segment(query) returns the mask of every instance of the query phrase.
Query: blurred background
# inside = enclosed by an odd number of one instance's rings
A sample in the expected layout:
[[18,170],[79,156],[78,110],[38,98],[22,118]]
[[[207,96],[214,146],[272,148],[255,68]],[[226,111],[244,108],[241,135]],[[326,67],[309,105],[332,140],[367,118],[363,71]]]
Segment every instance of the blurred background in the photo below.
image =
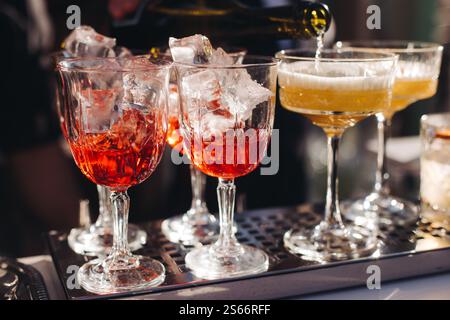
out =
[[[95,186],[84,177],[66,152],[55,112],[54,101],[55,84],[50,55],[59,49],[62,41],[70,32],[66,25],[68,5],[78,5],[81,10],[81,24],[92,26],[100,33],[117,38],[117,43],[132,49],[146,49],[157,46],[166,46],[169,36],[181,37],[199,32],[209,37],[213,45],[244,46],[251,53],[272,55],[280,49],[315,45],[315,40],[275,40],[263,34],[259,37],[248,37],[235,30],[230,22],[230,32],[224,32],[223,23],[217,28],[216,17],[200,16],[183,20],[160,8],[181,7],[194,3],[201,7],[216,9],[233,6],[233,1],[115,0],[0,0],[0,91],[2,114],[0,129],[0,255],[23,256],[44,251],[43,232],[53,229],[70,229],[78,224],[79,199],[90,199],[92,219],[96,216],[98,199]],[[394,117],[393,136],[413,136],[419,133],[419,121],[421,114],[449,110],[449,52],[450,32],[450,0],[323,0],[329,5],[335,21],[325,38],[329,46],[336,40],[388,39],[432,41],[444,44],[445,48],[438,93],[434,98],[414,104]],[[279,172],[272,176],[261,176],[258,170],[238,180],[237,212],[264,207],[288,206],[310,201],[324,201],[326,172],[326,147],[324,133],[302,117],[277,106],[275,128],[279,129]],[[172,164],[168,147],[165,157],[152,177],[129,191],[132,199],[130,218],[131,222],[141,222],[180,214],[188,209],[191,197],[188,166]],[[375,167],[375,154],[367,149],[368,141],[376,137],[376,121],[369,118],[346,132],[340,151],[340,193],[342,199],[360,196],[369,192],[373,186]],[[394,193],[415,200],[418,192],[418,161],[390,162]],[[370,30],[366,27],[367,7],[374,4],[381,8],[381,30]],[[288,5],[290,0],[240,0],[245,4],[256,8]],[[216,179],[209,179],[207,186],[207,200],[210,210],[216,211]]]

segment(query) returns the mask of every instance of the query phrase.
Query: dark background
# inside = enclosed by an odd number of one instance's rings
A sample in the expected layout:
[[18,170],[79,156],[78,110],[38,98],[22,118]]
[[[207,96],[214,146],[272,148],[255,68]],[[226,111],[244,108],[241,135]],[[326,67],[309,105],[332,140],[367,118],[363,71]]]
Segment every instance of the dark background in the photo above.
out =
[[[199,17],[186,21],[152,12],[151,7],[143,13],[137,24],[126,26],[119,22],[132,17],[140,0],[90,0],[82,1],[68,0],[0,0],[0,102],[2,118],[0,128],[0,253],[16,256],[36,254],[43,250],[42,232],[53,229],[67,229],[77,225],[79,199],[90,199],[93,220],[97,211],[97,196],[95,186],[82,176],[71,157],[65,151],[54,109],[54,79],[49,54],[58,50],[61,42],[71,32],[66,28],[67,6],[75,4],[81,8],[81,23],[93,26],[98,32],[117,38],[117,43],[134,49],[147,49],[154,46],[166,46],[168,37],[202,33],[209,37],[214,45],[223,44],[246,47],[250,53],[270,55],[283,48],[314,45],[314,41],[278,41],[264,35],[250,38],[241,35],[234,29],[232,20],[219,23],[214,19]],[[262,207],[295,205],[307,201],[320,201],[324,198],[326,165],[325,161],[326,147],[323,133],[302,117],[286,111],[277,106],[275,128],[280,129],[279,173],[273,176],[261,176],[258,170],[238,180],[237,211]],[[327,0],[334,17],[335,24],[326,37],[329,44],[336,40],[377,39],[401,39],[431,41],[449,43],[450,0],[442,0]],[[190,188],[188,167],[172,165],[168,147],[165,157],[152,177],[129,191],[132,200],[130,220],[136,222],[166,217],[184,212],[190,205]],[[367,119],[345,134],[340,153],[341,199],[366,194],[370,189],[374,181],[375,157],[365,147],[367,140],[375,137],[375,119]],[[420,114],[448,110],[448,49],[446,45],[438,93],[434,98],[417,103],[394,117],[393,132],[395,136],[418,135]],[[413,163],[404,165],[392,164],[394,191],[410,198],[417,197],[417,166]],[[381,30],[366,29],[367,7],[375,3],[381,7]],[[188,2],[193,2],[217,8],[232,6],[231,1],[149,1],[154,4],[180,6]],[[213,211],[217,210],[215,180],[209,178],[207,188],[208,207]],[[255,7],[284,5],[290,1],[272,0],[242,2]],[[224,35],[223,25],[229,26],[229,33]]]

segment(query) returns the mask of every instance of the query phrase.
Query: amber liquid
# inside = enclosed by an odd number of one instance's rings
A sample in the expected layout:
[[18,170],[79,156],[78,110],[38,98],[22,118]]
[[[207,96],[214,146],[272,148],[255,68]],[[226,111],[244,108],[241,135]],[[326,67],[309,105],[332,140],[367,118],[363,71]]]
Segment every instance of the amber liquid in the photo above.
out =
[[286,86],[280,85],[280,98],[282,106],[291,111],[299,113],[310,119],[316,125],[328,130],[338,130],[355,125],[359,121],[377,112],[385,110],[390,104],[390,98],[389,91],[385,89],[349,90],[340,90],[316,88],[312,89],[299,86]]
[[219,178],[230,179],[246,175],[256,169],[265,154],[270,135],[270,131],[266,129],[239,129],[227,131],[221,135],[207,141],[197,137],[192,137],[190,148],[191,152],[190,156],[195,166],[205,174]]
[[125,190],[129,187],[137,184],[148,178],[155,169],[161,158],[165,144],[166,133],[163,114],[154,113],[146,116],[136,109],[126,109],[117,121],[108,131],[100,133],[82,133],[75,139],[69,137],[68,141],[76,163],[83,173],[95,184],[107,186],[117,191]]
[[392,100],[391,107],[383,112],[384,115],[389,118],[393,116],[395,113],[404,109],[408,106],[416,101],[429,98],[435,95],[437,88],[438,81],[435,79],[406,79],[396,78],[393,89],[393,95]]

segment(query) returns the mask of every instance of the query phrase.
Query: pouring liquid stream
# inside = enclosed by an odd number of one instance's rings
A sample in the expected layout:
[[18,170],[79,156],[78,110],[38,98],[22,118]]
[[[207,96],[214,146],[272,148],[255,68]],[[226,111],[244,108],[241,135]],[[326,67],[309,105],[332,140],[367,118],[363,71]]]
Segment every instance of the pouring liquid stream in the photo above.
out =
[[317,43],[317,47],[315,55],[315,67],[316,71],[319,71],[319,60],[321,57],[321,52],[323,48],[324,44],[323,43],[324,33],[319,34],[316,39]]

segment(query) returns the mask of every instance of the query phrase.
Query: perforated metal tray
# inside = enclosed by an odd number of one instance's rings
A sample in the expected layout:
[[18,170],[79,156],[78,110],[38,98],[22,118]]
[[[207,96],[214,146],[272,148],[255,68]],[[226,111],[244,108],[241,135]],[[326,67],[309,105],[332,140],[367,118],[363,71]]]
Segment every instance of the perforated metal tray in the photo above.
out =
[[282,240],[284,232],[296,224],[313,226],[321,220],[322,205],[303,205],[298,207],[290,208],[265,209],[237,214],[236,219],[238,227],[237,237],[240,242],[264,249],[271,257],[269,270],[261,274],[236,278],[210,281],[195,278],[184,265],[184,257],[189,249],[181,245],[170,243],[162,234],[159,227],[161,222],[153,222],[143,225],[149,236],[147,245],[136,253],[150,256],[164,263],[167,271],[166,281],[160,286],[150,290],[104,296],[98,296],[85,291],[81,288],[73,288],[73,266],[80,266],[89,259],[76,254],[68,247],[65,233],[52,231],[48,235],[48,244],[59,276],[68,299],[126,298],[131,299],[266,299],[281,298],[361,285],[365,285],[368,277],[367,268],[371,265],[378,265],[381,270],[381,281],[385,281],[428,274],[450,270],[450,229],[446,225],[424,219],[409,225],[394,225],[381,229],[379,249],[371,257],[322,264],[303,260],[298,256],[291,254],[284,249]]

